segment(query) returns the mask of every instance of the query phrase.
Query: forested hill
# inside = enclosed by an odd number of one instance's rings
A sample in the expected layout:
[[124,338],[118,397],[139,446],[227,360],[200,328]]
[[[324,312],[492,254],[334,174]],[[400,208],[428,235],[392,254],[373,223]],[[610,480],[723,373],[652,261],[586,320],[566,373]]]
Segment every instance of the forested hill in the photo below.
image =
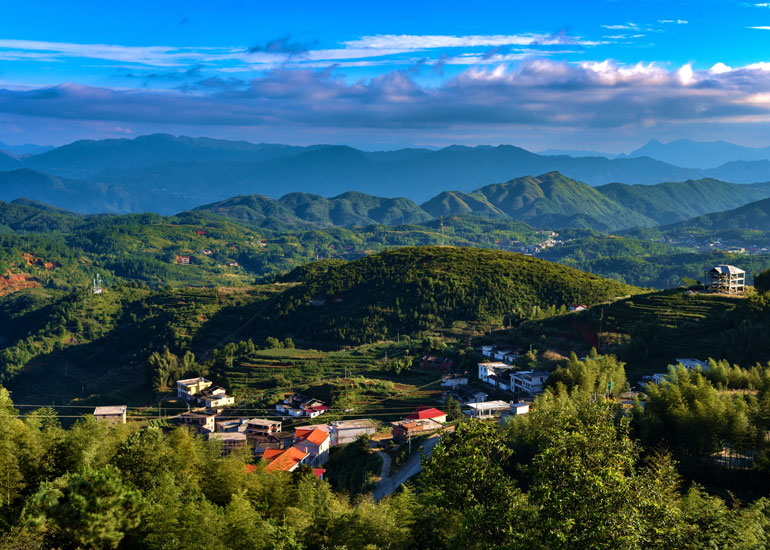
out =
[[[550,172],[537,177],[527,177],[517,178],[504,183],[488,185],[473,193],[473,196],[490,205],[511,218],[526,222],[540,228],[552,228],[581,227],[607,231],[623,228],[656,224],[651,219],[615,202],[600,193],[594,188],[586,184],[567,177],[558,172]],[[424,208],[430,208],[431,204],[425,203]]]
[[525,316],[533,307],[566,306],[576,302],[591,304],[607,301],[619,296],[638,293],[640,289],[563,266],[520,254],[481,249],[445,247],[412,247],[388,251],[351,262],[316,262],[290,272],[281,280],[301,283],[286,291],[266,313],[267,323],[299,339],[322,342],[361,343],[429,330],[445,329],[458,322],[483,324],[495,320],[498,324],[504,315]]
[[223,216],[251,227],[272,227],[282,225],[310,225],[323,227],[334,226],[345,227],[375,224],[393,224],[418,223],[430,220],[432,217],[411,200],[404,198],[384,198],[357,192],[347,192],[328,199],[318,195],[302,193],[289,193],[276,201],[264,196],[254,195],[241,196],[198,207],[194,211],[203,211]]
[[735,209],[721,212],[716,212],[684,221],[666,228],[662,228],[663,232],[700,231],[728,231],[737,230],[770,231],[770,199],[763,199],[740,207]]
[[597,187],[596,190],[621,205],[634,210],[640,214],[653,219],[657,224],[669,224],[706,214],[735,208],[770,196],[770,183],[738,184],[708,178],[699,180],[690,180],[683,182],[668,182],[650,186],[615,183]]
[[734,184],[712,179],[692,180],[651,185],[631,185],[615,183],[595,188],[557,172],[551,172],[536,177],[528,176],[485,186],[473,192],[445,191],[419,206],[407,198],[385,198],[351,191],[331,198],[305,193],[291,193],[276,200],[260,195],[239,196],[199,207],[194,210],[220,215],[253,228],[286,229],[290,227],[350,227],[377,223],[389,225],[424,222],[431,219],[454,216],[471,216],[522,221],[541,229],[577,228],[608,232],[637,227],[672,223],[704,214],[733,208],[770,196],[770,183]]

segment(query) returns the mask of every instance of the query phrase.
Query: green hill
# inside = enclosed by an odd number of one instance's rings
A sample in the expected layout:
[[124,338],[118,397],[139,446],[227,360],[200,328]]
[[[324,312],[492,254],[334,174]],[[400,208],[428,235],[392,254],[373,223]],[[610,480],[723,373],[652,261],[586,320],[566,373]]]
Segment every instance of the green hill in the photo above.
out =
[[550,172],[537,177],[518,178],[505,183],[494,184],[483,187],[472,194],[480,199],[484,200],[512,218],[526,222],[536,227],[558,229],[569,227],[581,227],[607,231],[635,226],[654,225],[654,221],[623,206],[606,197],[587,184],[568,178],[557,172]]
[[479,197],[473,194],[464,193],[457,191],[445,191],[421,205],[424,210],[435,217],[457,215],[473,215],[488,218],[500,218],[507,217],[505,213],[490,203],[484,197]]
[[404,198],[384,198],[351,191],[328,199],[318,195],[303,193],[290,193],[276,201],[264,196],[251,195],[237,197],[198,207],[194,211],[211,212],[240,222],[253,227],[273,227],[290,225],[324,227],[332,226],[343,227],[383,224],[388,225],[425,222],[432,217],[412,201]]
[[713,212],[731,209],[770,196],[770,184],[735,184],[713,179],[701,179],[682,182],[669,182],[656,185],[630,185],[614,183],[598,187],[595,189],[617,203],[655,220],[659,224],[669,224]]
[[289,273],[282,280],[301,284],[283,293],[266,315],[269,324],[296,338],[318,342],[360,343],[395,337],[399,334],[413,334],[451,328],[454,323],[474,324],[499,323],[504,316],[523,312],[535,306],[542,307],[568,305],[574,302],[595,303],[637,292],[637,288],[520,254],[480,249],[439,247],[417,247],[392,250],[347,263],[329,262],[314,263]]
[[744,230],[761,231],[765,232],[770,231],[770,199],[763,199],[728,211],[716,212],[693,218],[665,228],[661,228],[664,233],[676,233],[684,231],[713,232],[721,231]]

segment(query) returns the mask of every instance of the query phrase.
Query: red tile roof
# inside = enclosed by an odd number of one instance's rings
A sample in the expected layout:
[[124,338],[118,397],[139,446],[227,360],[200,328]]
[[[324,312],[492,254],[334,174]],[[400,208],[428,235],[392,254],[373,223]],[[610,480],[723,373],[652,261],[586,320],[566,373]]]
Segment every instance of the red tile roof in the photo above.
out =
[[268,450],[262,458],[269,462],[264,471],[291,471],[304,460],[307,455],[304,451],[295,447],[290,447],[271,460],[272,459],[267,458]]
[[406,417],[406,418],[411,419],[430,419],[439,417],[446,416],[446,413],[439,410],[435,408],[422,406],[416,410],[416,412]]
[[302,435],[297,434],[297,437],[299,437],[304,441],[308,441],[318,446],[322,445],[329,437],[329,434],[317,428],[316,428],[308,433],[306,432]]

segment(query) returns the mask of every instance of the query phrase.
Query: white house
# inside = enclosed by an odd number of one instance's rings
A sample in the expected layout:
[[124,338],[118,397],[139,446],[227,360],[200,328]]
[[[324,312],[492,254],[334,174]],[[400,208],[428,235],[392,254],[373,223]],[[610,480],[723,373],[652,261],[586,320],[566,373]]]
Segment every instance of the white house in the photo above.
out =
[[511,373],[511,391],[516,392],[522,392],[531,395],[537,395],[542,393],[544,384],[550,373],[543,371],[530,370]]
[[491,383],[489,378],[493,375],[498,374],[499,371],[505,369],[510,369],[510,366],[504,363],[500,362],[484,362],[478,364],[479,371],[478,372],[478,376],[480,380],[486,383]]
[[483,345],[481,348],[481,354],[487,357],[492,357],[494,351],[493,351],[495,346],[491,345]]

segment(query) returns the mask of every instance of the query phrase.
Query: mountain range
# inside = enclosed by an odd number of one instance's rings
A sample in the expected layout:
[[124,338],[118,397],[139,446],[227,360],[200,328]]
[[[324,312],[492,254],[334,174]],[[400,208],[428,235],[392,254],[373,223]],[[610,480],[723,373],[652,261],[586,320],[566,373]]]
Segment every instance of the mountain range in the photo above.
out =
[[[733,160],[711,169],[685,168],[641,154],[645,152],[662,156],[676,150],[684,162],[688,159],[685,149],[715,145],[680,140],[666,145],[652,142],[622,159],[598,156],[540,155],[515,146],[452,146],[437,150],[412,148],[390,151],[368,152],[344,146],[318,145],[305,147],[153,134],[132,139],[83,140],[37,154],[21,156],[0,152],[0,201],[25,197],[84,213],[107,212],[124,213],[149,211],[170,214],[241,195],[263,195],[276,199],[292,192],[333,198],[351,190],[373,196],[406,197],[416,202],[430,201],[448,189],[460,193],[443,197],[429,206],[447,211],[447,204],[486,215],[500,215],[488,206],[489,201],[471,193],[491,184],[554,171],[596,187],[616,183],[643,185],[712,178],[739,183],[770,181],[770,160]],[[730,151],[762,156],[761,150],[725,144]],[[684,218],[664,218],[665,223]],[[537,215],[551,215],[546,209]]]
[[472,192],[446,191],[419,205],[407,198],[389,199],[351,191],[328,199],[312,194],[290,193],[277,200],[255,195],[240,196],[199,207],[194,211],[213,213],[252,227],[276,228],[291,225],[312,225],[317,227],[417,223],[442,217],[473,215],[479,217],[516,220],[543,229],[586,228],[604,232],[633,227],[669,224],[704,214],[733,208],[758,200],[770,197],[770,183],[743,185],[707,179],[694,181],[667,183],[649,186],[617,184],[593,187],[554,171],[537,177],[516,178],[504,183],[488,185]]
[[[577,228],[608,232],[635,227],[666,225],[706,214],[735,208],[770,197],[770,183],[734,184],[712,179],[691,180],[650,185],[611,184],[593,187],[557,172],[550,172],[536,177],[528,176],[485,186],[471,192],[443,191],[419,205],[408,197],[391,198],[350,191],[327,198],[316,194],[293,192],[276,199],[263,195],[240,195],[193,208],[193,212],[214,214],[254,229],[286,230],[362,226],[377,224],[393,225],[418,224],[443,217],[467,216],[524,222],[538,229]],[[92,211],[114,213],[134,210],[143,203],[124,187],[66,179],[27,169],[0,173],[0,200],[29,205],[36,200],[75,212]],[[154,194],[154,199],[160,201],[162,195]]]

